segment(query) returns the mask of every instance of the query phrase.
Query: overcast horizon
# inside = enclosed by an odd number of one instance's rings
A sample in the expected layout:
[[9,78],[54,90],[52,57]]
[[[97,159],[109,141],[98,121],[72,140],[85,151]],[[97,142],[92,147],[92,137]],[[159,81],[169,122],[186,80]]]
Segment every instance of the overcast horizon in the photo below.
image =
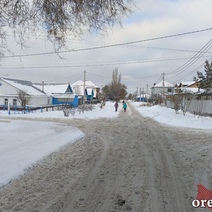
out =
[[[108,28],[107,32],[91,33],[87,33],[80,38],[68,37],[66,48],[62,49],[63,53],[56,54],[52,54],[53,46],[42,33],[39,37],[33,37],[26,43],[27,47],[22,49],[13,43],[9,46],[13,55],[5,52],[5,56],[0,63],[0,77],[4,77],[27,80],[38,83],[43,81],[47,83],[66,82],[73,83],[78,80],[83,80],[83,73],[86,69],[86,80],[90,80],[95,84],[101,87],[106,84],[110,83],[113,70],[117,67],[122,77],[122,83],[126,84],[128,88],[128,93],[136,92],[136,88],[146,89],[155,83],[159,83],[162,79],[162,73],[165,72],[165,81],[175,84],[181,81],[192,81],[198,70],[204,72],[204,64],[206,59],[211,60],[212,45],[211,36],[211,26],[212,18],[211,16],[212,0],[149,0],[148,2],[136,0],[135,3],[134,13],[123,19],[122,26],[116,25],[112,29]],[[23,56],[13,57],[16,55],[21,55]],[[178,35],[182,33],[186,33],[183,35]]]

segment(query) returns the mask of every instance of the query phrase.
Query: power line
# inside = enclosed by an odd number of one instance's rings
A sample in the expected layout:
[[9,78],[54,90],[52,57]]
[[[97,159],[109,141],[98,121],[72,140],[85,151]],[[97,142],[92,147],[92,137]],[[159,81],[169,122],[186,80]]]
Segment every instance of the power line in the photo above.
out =
[[175,77],[180,74],[182,73],[190,67],[199,59],[212,48],[212,39],[211,39],[200,49],[201,50],[192,57],[185,63],[178,68],[171,72],[167,73],[167,74],[171,75],[169,74],[175,73],[175,75],[171,77],[167,78],[169,79]]
[[192,34],[199,33],[207,31],[212,30],[212,28],[209,28],[205,29],[193,31],[181,33],[170,35],[157,37],[153,38],[149,38],[141,40],[127,42],[121,43],[112,44],[108,45],[94,47],[86,48],[76,49],[60,51],[61,52],[45,52],[41,53],[27,54],[20,55],[4,56],[6,58],[22,57],[35,56],[49,55],[54,54],[68,53],[73,52],[88,51],[92,50],[96,50],[101,49],[114,47],[128,45],[145,42],[158,40],[163,39],[171,38],[181,36]]
[[[39,68],[46,69],[53,68],[55,69],[60,68],[83,67],[88,67],[105,66],[123,65],[139,64],[144,63],[166,62],[168,61],[181,60],[188,59],[191,57],[180,57],[176,58],[152,59],[132,61],[122,61],[112,62],[98,63],[90,64],[92,63],[82,64],[83,63],[79,64],[64,65],[56,66],[34,66],[14,67],[1,67],[1,69],[41,69]],[[203,56],[206,57],[208,56]]]
[[75,77],[76,76],[81,75],[77,78],[76,82],[82,75],[82,73],[76,73],[78,74],[70,75],[65,77],[57,78],[53,80],[48,81],[46,81],[50,83],[51,82],[57,81],[60,80],[67,78]]
[[111,79],[112,77],[105,76],[96,74],[90,72],[86,72],[89,74],[103,78],[107,78]]
[[[198,70],[200,68],[204,66],[205,62],[203,63],[199,66],[190,72],[188,73],[190,74],[188,74],[182,78],[181,79],[181,80],[186,77],[187,77]],[[212,58],[211,56],[208,60],[211,60]],[[177,82],[176,80],[175,82]],[[178,79],[178,81],[179,81],[179,80]]]

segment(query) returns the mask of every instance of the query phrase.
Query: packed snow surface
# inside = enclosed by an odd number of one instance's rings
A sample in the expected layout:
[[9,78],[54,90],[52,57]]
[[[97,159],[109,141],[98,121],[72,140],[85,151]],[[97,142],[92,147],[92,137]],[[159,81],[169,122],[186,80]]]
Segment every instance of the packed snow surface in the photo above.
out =
[[[69,143],[72,143],[85,135],[80,130],[62,123],[57,123],[57,120],[78,119],[83,119],[87,120],[91,119],[108,118],[116,118],[122,109],[122,105],[120,102],[118,112],[114,111],[114,102],[107,102],[102,110],[97,104],[93,111],[86,111],[83,113],[77,113],[73,116],[65,117],[62,111],[36,111],[38,112],[24,114],[11,111],[10,115],[8,115],[7,111],[0,111],[0,169],[0,187],[4,186],[11,180],[23,174],[24,170],[37,162],[50,153],[56,151],[60,148]],[[212,129],[212,118],[195,116],[187,113],[184,117],[182,113],[176,115],[174,110],[159,106],[154,106],[150,107],[144,106],[139,102],[130,102],[143,116],[152,118],[158,122],[168,125],[186,128]],[[24,118],[30,120],[20,120]]]

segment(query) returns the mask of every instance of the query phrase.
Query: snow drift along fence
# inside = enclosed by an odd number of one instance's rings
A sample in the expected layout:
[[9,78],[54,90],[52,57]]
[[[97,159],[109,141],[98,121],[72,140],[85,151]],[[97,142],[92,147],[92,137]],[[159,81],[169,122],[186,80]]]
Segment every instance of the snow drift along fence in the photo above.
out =
[[188,106],[187,111],[192,113],[194,114],[201,115],[205,115],[212,116],[212,100],[191,100],[190,104]]

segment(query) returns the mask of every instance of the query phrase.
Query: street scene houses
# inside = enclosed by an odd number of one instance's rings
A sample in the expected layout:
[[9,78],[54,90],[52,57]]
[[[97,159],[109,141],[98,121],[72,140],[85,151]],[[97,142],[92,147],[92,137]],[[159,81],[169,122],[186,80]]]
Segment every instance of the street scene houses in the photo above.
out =
[[176,109],[176,113],[178,110],[182,110],[184,113],[189,112],[200,115],[212,115],[212,96],[210,92],[206,92],[205,89],[200,89],[199,87],[199,83],[194,81],[184,81],[180,82],[175,85],[172,85],[171,83],[164,81],[161,82],[152,86],[151,91],[151,99],[153,103],[162,104],[170,108]]
[[69,105],[72,107],[76,107],[83,102],[83,96],[85,99],[85,101],[96,100],[99,92],[99,87],[94,84],[93,82],[89,81],[84,82],[82,81],[78,81],[70,85],[70,83],[60,83],[48,84],[43,82],[41,83],[32,83],[31,81],[15,79],[4,78],[0,78],[0,109],[8,109],[9,106],[12,109],[19,109],[26,106],[31,107],[45,107],[51,105],[55,106],[58,105]]
[[[69,83],[32,83],[31,81],[16,79],[4,78],[0,78],[0,109],[8,109],[8,107],[14,110],[29,107],[34,108],[63,105],[73,107],[77,107],[85,102],[86,103],[96,103],[100,101],[99,97],[100,95],[100,88],[91,81],[87,80],[79,80],[71,84]],[[140,90],[140,95],[137,96],[135,100],[138,101],[147,102],[153,105],[158,104],[178,110],[181,109],[196,114],[212,115],[212,102],[211,93],[206,93],[204,89],[200,89],[198,82],[192,81],[183,81],[174,85],[169,82],[163,80],[149,88],[150,92],[145,92]]]

